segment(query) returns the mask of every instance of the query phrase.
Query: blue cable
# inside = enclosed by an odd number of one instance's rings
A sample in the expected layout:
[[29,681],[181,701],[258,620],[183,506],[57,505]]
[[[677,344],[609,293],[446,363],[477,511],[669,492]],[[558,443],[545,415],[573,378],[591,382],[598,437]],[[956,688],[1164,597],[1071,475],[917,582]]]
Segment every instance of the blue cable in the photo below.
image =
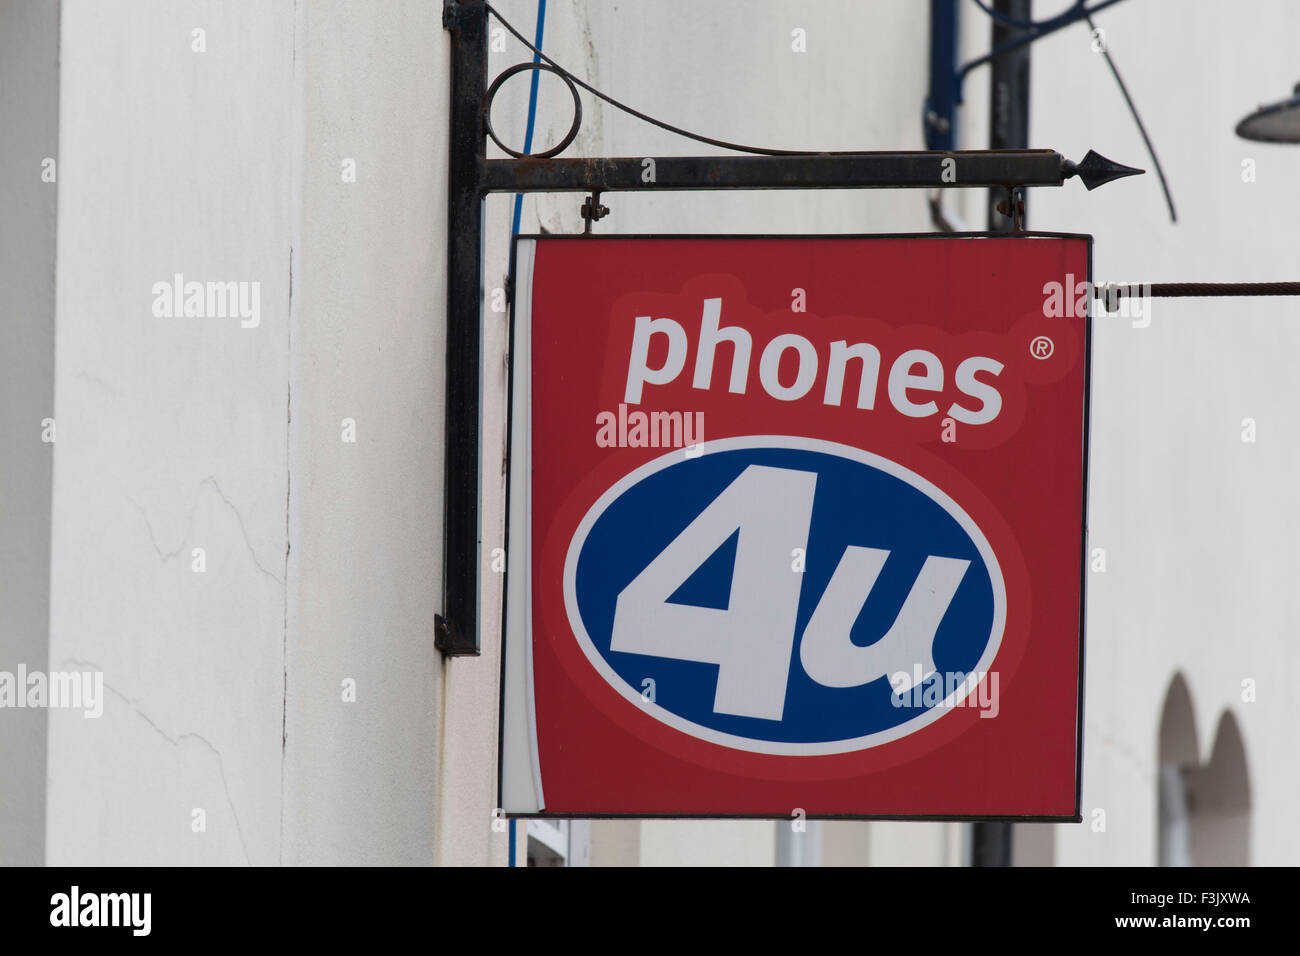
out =
[[[534,70],[531,75],[528,112],[523,152],[530,153],[534,133],[540,71]],[[538,0],[535,36],[533,45],[538,51],[542,49],[546,8],[546,0]],[[517,820],[511,819],[509,823],[509,867],[516,867],[517,839]],[[520,232],[523,193],[516,193],[513,214],[511,239]],[[535,52],[533,58],[534,63],[540,62],[539,52]]]
[[[522,152],[530,154],[534,132],[540,71],[534,70],[531,74],[529,102],[524,147]],[[538,0],[537,16],[534,43],[533,44],[537,51],[533,56],[533,63],[540,63],[540,51],[542,47],[546,7],[546,0]],[[523,193],[516,193],[512,229],[512,236],[518,234],[521,223],[522,201]]]

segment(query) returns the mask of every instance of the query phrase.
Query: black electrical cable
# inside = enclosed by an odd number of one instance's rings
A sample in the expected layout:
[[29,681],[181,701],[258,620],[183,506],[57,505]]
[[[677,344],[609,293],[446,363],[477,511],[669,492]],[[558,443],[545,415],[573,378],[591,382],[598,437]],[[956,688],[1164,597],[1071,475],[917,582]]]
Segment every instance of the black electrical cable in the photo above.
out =
[[[1103,42],[1100,50],[1115,79],[1133,117],[1154,165],[1167,202],[1172,222],[1177,222],[1175,208],[1165,175],[1153,145],[1127,88],[1109,52],[1107,45]],[[1084,17],[1095,37],[1098,31],[1090,15]]]
[[735,151],[762,155],[785,156],[818,155],[836,155],[825,151],[809,150],[790,150],[748,146],[729,142],[697,134],[654,118],[622,103],[593,87],[567,70],[532,44],[490,4],[485,4],[487,10],[521,43],[541,59],[578,86],[618,109],[646,122],[672,133],[710,145]]

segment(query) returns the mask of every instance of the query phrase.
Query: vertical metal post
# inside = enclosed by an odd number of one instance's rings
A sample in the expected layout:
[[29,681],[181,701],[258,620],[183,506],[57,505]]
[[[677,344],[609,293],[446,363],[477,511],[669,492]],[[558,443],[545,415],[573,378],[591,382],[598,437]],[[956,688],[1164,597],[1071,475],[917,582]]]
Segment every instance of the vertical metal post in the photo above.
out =
[[925,139],[928,150],[954,150],[957,136],[956,121],[959,92],[958,69],[958,0],[931,0],[930,21],[930,76],[929,91],[925,105],[924,127]]
[[[1030,64],[1030,45],[1027,44],[994,60],[991,65],[989,148],[994,149],[1026,148],[1028,143]],[[972,866],[1003,867],[1012,865],[1012,824],[1004,822],[975,822],[972,827]],[[993,232],[1011,232],[1015,227],[1015,221],[997,210],[995,205],[1008,198],[1008,190],[990,189],[988,193],[988,229]],[[1028,21],[1032,16],[1032,0],[994,0],[994,10],[1010,18]],[[1022,35],[1024,31],[993,20],[992,48],[996,49]],[[1012,202],[1024,194],[1023,190],[1010,197]]]
[[444,612],[435,619],[435,646],[446,655],[475,655],[479,653],[478,619],[480,560],[479,494],[481,465],[479,440],[481,372],[480,338],[482,295],[483,189],[480,175],[487,155],[482,113],[487,81],[487,9],[484,0],[445,0],[443,21],[452,38],[447,249],[446,369],[444,512]]
[[[1030,45],[1026,44],[999,57],[991,62],[989,149],[1022,149],[1027,147],[1029,139]],[[1007,198],[1005,190],[990,190],[988,200],[988,230],[998,232],[1008,232],[1013,230],[1013,220],[996,210],[997,204]],[[994,11],[1013,19],[1027,21],[1031,19],[1032,0],[994,0]],[[994,20],[992,30],[992,49],[1022,37],[1025,31]]]

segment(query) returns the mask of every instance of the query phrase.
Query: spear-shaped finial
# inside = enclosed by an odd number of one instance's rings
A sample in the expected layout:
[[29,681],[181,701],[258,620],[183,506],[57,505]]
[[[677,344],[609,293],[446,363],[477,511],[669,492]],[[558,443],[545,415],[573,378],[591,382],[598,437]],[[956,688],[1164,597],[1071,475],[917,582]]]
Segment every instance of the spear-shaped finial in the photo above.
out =
[[1078,175],[1085,187],[1090,191],[1099,186],[1122,177],[1144,174],[1144,170],[1123,165],[1110,160],[1090,149],[1078,165],[1070,161],[1065,161],[1063,179]]

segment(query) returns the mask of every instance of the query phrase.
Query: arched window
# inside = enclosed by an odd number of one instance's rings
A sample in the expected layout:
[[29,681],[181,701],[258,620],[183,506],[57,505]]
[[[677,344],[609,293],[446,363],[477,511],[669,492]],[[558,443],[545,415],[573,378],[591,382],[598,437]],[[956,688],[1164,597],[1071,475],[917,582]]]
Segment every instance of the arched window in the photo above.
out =
[[1250,861],[1250,788],[1248,764],[1243,739],[1236,719],[1229,711],[1220,715],[1208,761],[1202,763],[1191,696],[1182,674],[1175,676],[1166,695],[1159,729],[1158,809],[1159,815],[1157,861],[1161,866],[1183,866],[1248,865]]
[[1158,805],[1157,864],[1163,866],[1188,866],[1192,864],[1192,834],[1189,780],[1199,761],[1199,748],[1193,706],[1186,682],[1181,674],[1176,674],[1166,694],[1159,729],[1158,762]]
[[1191,856],[1196,865],[1221,866],[1244,866],[1250,863],[1250,811],[1251,801],[1248,765],[1243,741],[1237,721],[1231,712],[1223,712],[1218,723],[1209,762],[1197,768],[1189,777],[1192,815],[1191,838]]

